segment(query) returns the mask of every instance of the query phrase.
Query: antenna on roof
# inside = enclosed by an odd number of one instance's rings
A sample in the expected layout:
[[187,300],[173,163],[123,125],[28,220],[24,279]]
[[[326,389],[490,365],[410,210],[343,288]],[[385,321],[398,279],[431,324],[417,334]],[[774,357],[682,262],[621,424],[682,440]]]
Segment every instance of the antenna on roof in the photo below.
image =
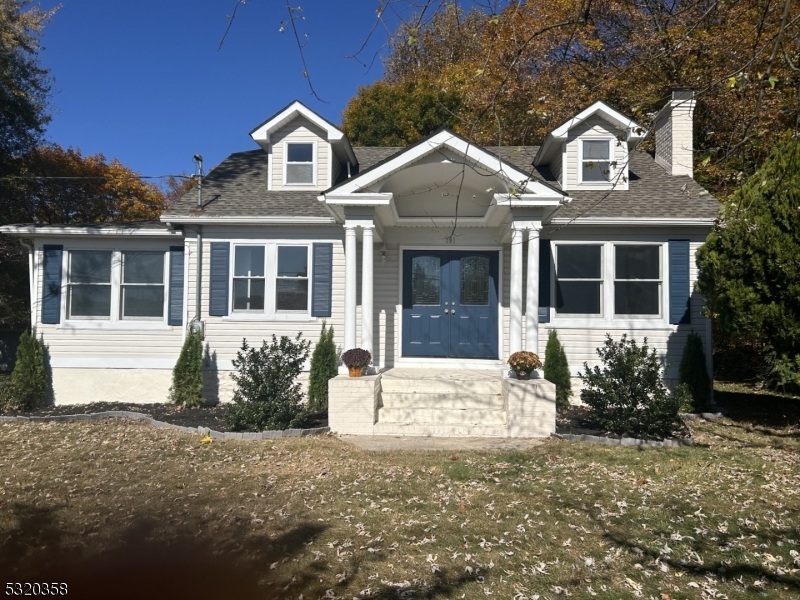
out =
[[197,172],[198,188],[197,207],[200,208],[202,207],[202,189],[203,167],[202,168],[203,159],[200,154],[194,154],[193,159],[197,165]]

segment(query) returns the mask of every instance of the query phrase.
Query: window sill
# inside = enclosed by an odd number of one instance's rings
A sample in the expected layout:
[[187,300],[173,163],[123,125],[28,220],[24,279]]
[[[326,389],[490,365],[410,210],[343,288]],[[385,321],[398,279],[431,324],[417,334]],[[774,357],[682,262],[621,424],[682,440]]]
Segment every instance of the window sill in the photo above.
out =
[[66,321],[56,326],[57,329],[76,330],[146,330],[171,331],[176,328],[162,322],[142,321],[116,321],[88,320],[86,321]]
[[307,314],[286,314],[282,313],[268,314],[261,314],[236,313],[221,317],[224,322],[274,322],[278,321],[299,322],[316,322],[318,319]]

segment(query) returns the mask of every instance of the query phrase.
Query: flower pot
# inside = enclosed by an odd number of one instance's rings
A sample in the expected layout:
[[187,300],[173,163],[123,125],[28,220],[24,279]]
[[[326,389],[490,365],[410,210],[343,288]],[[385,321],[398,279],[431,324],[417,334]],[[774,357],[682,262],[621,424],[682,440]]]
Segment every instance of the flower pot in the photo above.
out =
[[348,367],[349,375],[351,377],[362,377],[364,368],[359,366],[354,366],[352,367]]
[[530,380],[532,374],[528,373],[517,373],[517,379],[520,380]]

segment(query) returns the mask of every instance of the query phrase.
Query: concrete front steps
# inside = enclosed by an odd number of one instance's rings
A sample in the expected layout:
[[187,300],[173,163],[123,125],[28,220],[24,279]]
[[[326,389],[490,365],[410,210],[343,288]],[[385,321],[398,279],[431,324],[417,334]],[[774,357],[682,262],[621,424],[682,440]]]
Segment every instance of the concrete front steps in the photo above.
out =
[[491,371],[465,370],[432,371],[417,369],[393,369],[383,374],[381,382],[381,397],[379,402],[375,434],[380,435],[465,436],[479,436],[502,437],[507,435],[507,414],[502,384],[502,375]]

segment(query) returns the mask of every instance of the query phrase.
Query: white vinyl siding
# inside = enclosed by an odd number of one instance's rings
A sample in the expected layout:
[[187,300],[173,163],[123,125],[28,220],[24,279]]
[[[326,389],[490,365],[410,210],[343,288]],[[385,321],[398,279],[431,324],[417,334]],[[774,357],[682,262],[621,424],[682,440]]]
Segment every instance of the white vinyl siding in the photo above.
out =
[[[607,190],[613,188],[617,190],[628,190],[628,171],[627,167],[628,157],[627,142],[617,140],[617,136],[624,133],[615,129],[612,125],[600,117],[594,116],[570,129],[566,143],[566,150],[563,157],[565,163],[562,167],[564,179],[561,180],[566,190]],[[615,177],[612,182],[582,182],[580,173],[582,168],[582,140],[601,140],[610,140],[613,153],[609,160],[616,162]]]
[[[235,358],[244,337],[251,345],[260,344],[263,339],[270,343],[273,334],[279,337],[286,335],[293,339],[302,331],[303,338],[312,342],[311,352],[319,339],[323,319],[334,328],[334,343],[341,349],[344,339],[344,252],[343,247],[344,229],[340,227],[294,228],[267,227],[258,229],[243,227],[215,227],[205,226],[204,231],[203,256],[202,266],[203,292],[201,299],[201,312],[205,327],[204,343],[214,356],[215,363],[220,371],[229,371],[232,367],[230,361]],[[211,241],[216,242],[232,241],[231,250],[232,255],[237,244],[311,245],[315,242],[333,242],[332,314],[327,318],[314,318],[306,314],[280,314],[273,318],[265,314],[252,319],[250,314],[239,321],[234,311],[224,317],[208,315],[209,301],[208,293],[210,245]],[[187,297],[190,320],[195,313],[196,283],[196,239],[191,232],[187,232],[187,246],[189,251],[187,259],[188,276]],[[312,289],[309,280],[309,296]]]
[[[326,140],[326,133],[311,122],[302,117],[297,117],[273,133],[270,137],[270,181],[272,190],[302,190],[317,189],[322,190],[329,188],[330,164],[330,145]],[[285,183],[285,164],[287,143],[309,143],[314,144],[315,179],[313,185],[293,185]]]

